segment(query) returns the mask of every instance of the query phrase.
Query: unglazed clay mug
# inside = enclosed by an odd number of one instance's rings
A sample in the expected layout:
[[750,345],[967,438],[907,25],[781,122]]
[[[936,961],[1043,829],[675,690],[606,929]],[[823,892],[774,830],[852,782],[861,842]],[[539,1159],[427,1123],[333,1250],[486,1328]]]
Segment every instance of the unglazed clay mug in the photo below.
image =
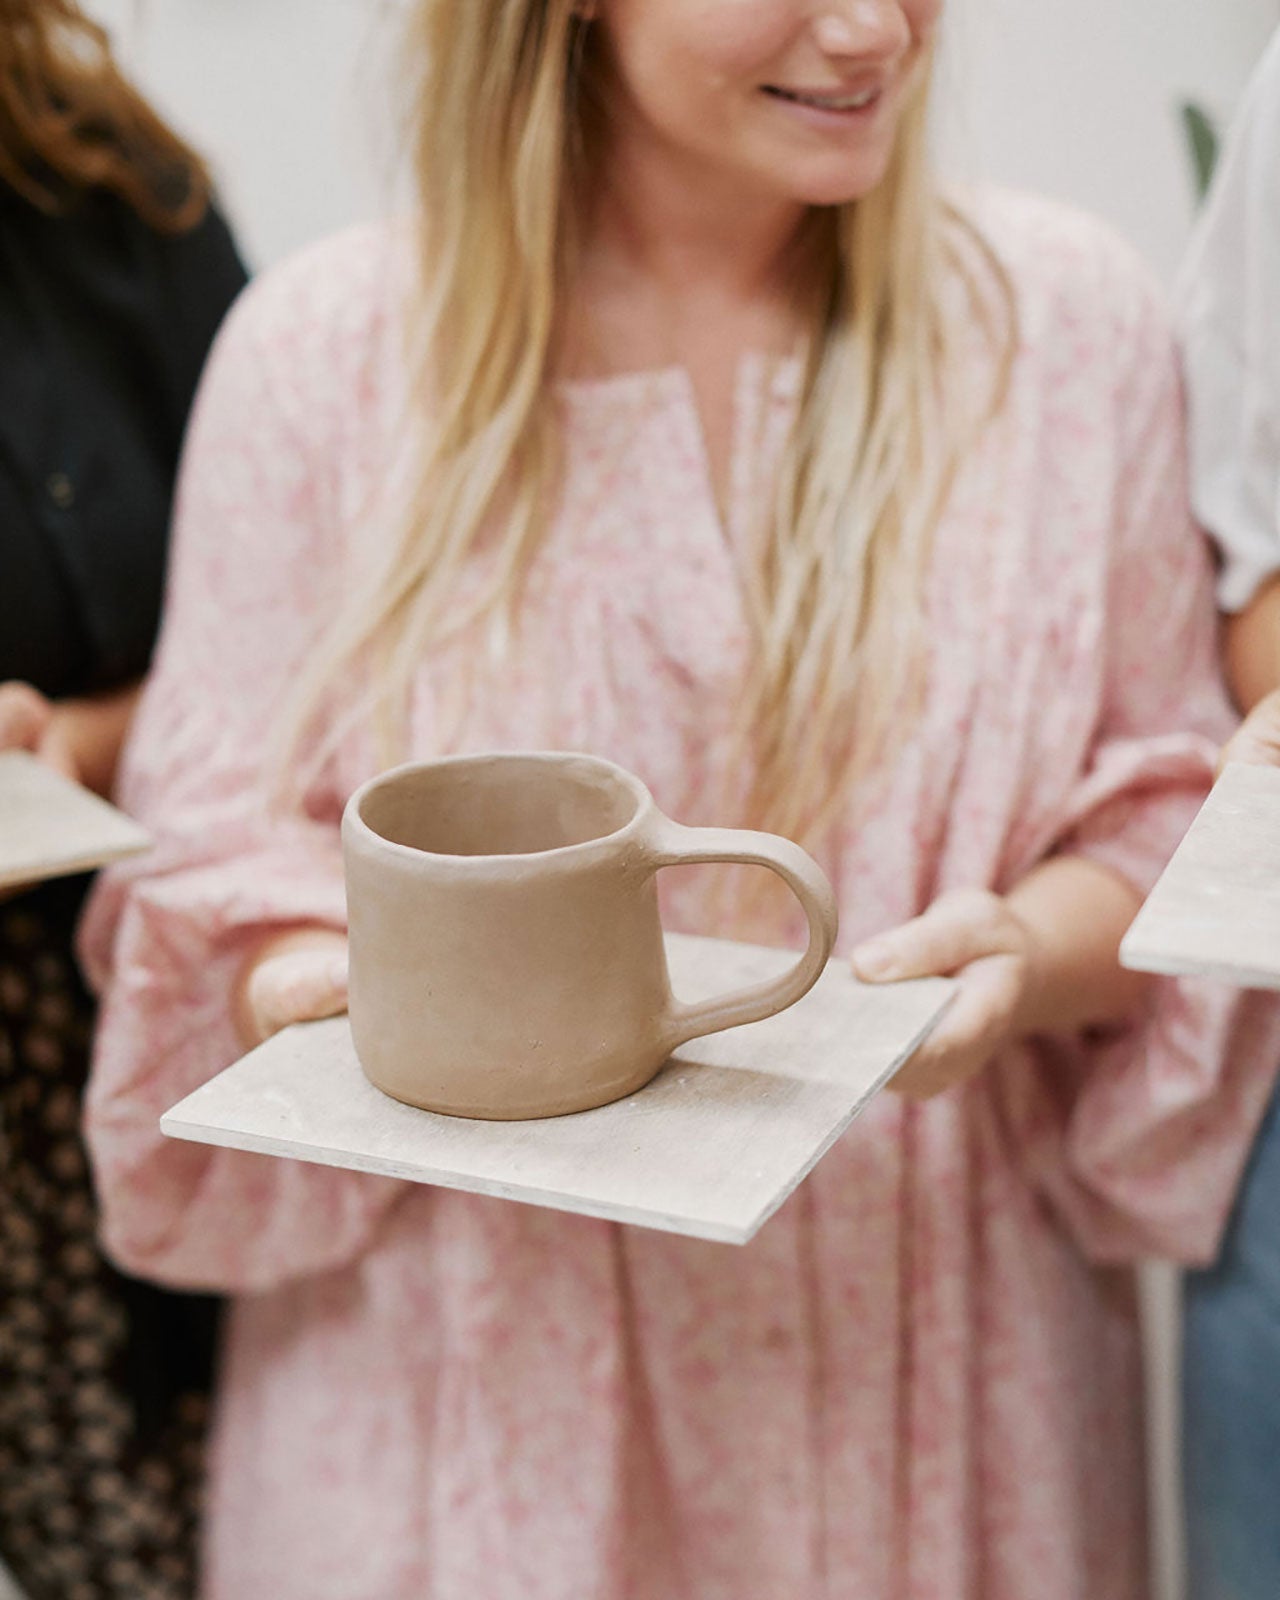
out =
[[[453,758],[401,767],[368,782],[349,799],[342,826],[350,934],[349,1015],[356,1051],[368,1079],[394,1098],[434,1112],[492,1120],[538,1118],[587,1109],[624,1097],[649,1082],[676,1047],[696,1037],[768,1017],[798,1001],[817,980],[832,950],[838,925],[835,897],[821,870],[797,844],[767,833],[682,827],[662,815],[641,780],[608,761],[577,754],[522,753]],[[752,863],[772,868],[791,886],[809,918],[809,949],[793,968],[776,979],[701,1004],[682,1004],[671,994],[655,884],[661,867],[706,862]]]

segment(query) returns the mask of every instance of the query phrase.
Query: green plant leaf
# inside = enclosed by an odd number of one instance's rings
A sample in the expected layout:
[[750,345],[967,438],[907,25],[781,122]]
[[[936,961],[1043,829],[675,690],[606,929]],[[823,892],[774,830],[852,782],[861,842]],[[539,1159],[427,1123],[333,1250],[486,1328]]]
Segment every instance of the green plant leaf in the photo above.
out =
[[1213,121],[1201,107],[1190,101],[1181,106],[1182,118],[1190,149],[1197,198],[1203,200],[1210,186],[1219,153],[1219,136]]

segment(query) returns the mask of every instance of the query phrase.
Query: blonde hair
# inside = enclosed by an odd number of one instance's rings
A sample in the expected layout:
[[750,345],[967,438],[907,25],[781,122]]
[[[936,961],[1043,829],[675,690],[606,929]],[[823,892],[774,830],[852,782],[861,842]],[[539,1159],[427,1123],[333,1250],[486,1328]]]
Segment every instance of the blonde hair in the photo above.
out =
[[[868,198],[816,217],[824,261],[801,399],[777,478],[776,494],[741,581],[755,652],[740,710],[740,738],[750,742],[754,780],[743,820],[805,838],[824,826],[859,776],[880,760],[920,699],[924,594],[934,529],[960,456],[1001,400],[1013,345],[1013,297],[1002,269],[976,228],[934,192],[927,149],[927,65],[901,127],[890,173]],[[405,721],[410,684],[426,652],[490,617],[516,628],[522,586],[554,507],[561,457],[553,397],[566,281],[571,281],[586,181],[583,87],[585,28],[574,0],[419,0],[412,47],[424,73],[416,97],[421,290],[415,323],[420,394],[430,396],[431,425],[412,517],[349,599],[300,689],[293,724],[298,737],[343,669],[363,662],[388,760]],[[977,333],[991,344],[990,391],[979,404],[957,381],[959,345]],[[483,548],[487,580],[464,607],[458,603],[459,575]]]

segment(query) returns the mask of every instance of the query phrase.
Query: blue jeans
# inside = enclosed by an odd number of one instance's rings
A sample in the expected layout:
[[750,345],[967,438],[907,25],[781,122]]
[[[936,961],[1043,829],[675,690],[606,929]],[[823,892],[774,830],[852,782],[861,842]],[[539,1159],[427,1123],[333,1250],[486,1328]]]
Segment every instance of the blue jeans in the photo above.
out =
[[1184,1459],[1190,1581],[1189,1600],[1280,1600],[1280,1094],[1276,1094],[1259,1135],[1219,1262],[1210,1270],[1187,1275],[1185,1291],[1184,1418]]

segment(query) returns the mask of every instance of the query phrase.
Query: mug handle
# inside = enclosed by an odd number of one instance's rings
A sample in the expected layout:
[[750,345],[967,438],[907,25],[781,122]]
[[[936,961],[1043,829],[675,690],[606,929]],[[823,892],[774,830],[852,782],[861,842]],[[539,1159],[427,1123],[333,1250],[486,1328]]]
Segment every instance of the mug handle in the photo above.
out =
[[655,872],[666,866],[706,863],[733,863],[765,866],[780,875],[799,899],[809,922],[809,946],[797,964],[778,978],[693,1005],[672,1000],[668,1017],[669,1049],[710,1033],[766,1019],[800,1000],[818,980],[830,956],[838,931],[838,910],[834,892],[822,870],[800,846],[781,836],[748,830],[686,827],[658,814],[647,833],[648,864]]

